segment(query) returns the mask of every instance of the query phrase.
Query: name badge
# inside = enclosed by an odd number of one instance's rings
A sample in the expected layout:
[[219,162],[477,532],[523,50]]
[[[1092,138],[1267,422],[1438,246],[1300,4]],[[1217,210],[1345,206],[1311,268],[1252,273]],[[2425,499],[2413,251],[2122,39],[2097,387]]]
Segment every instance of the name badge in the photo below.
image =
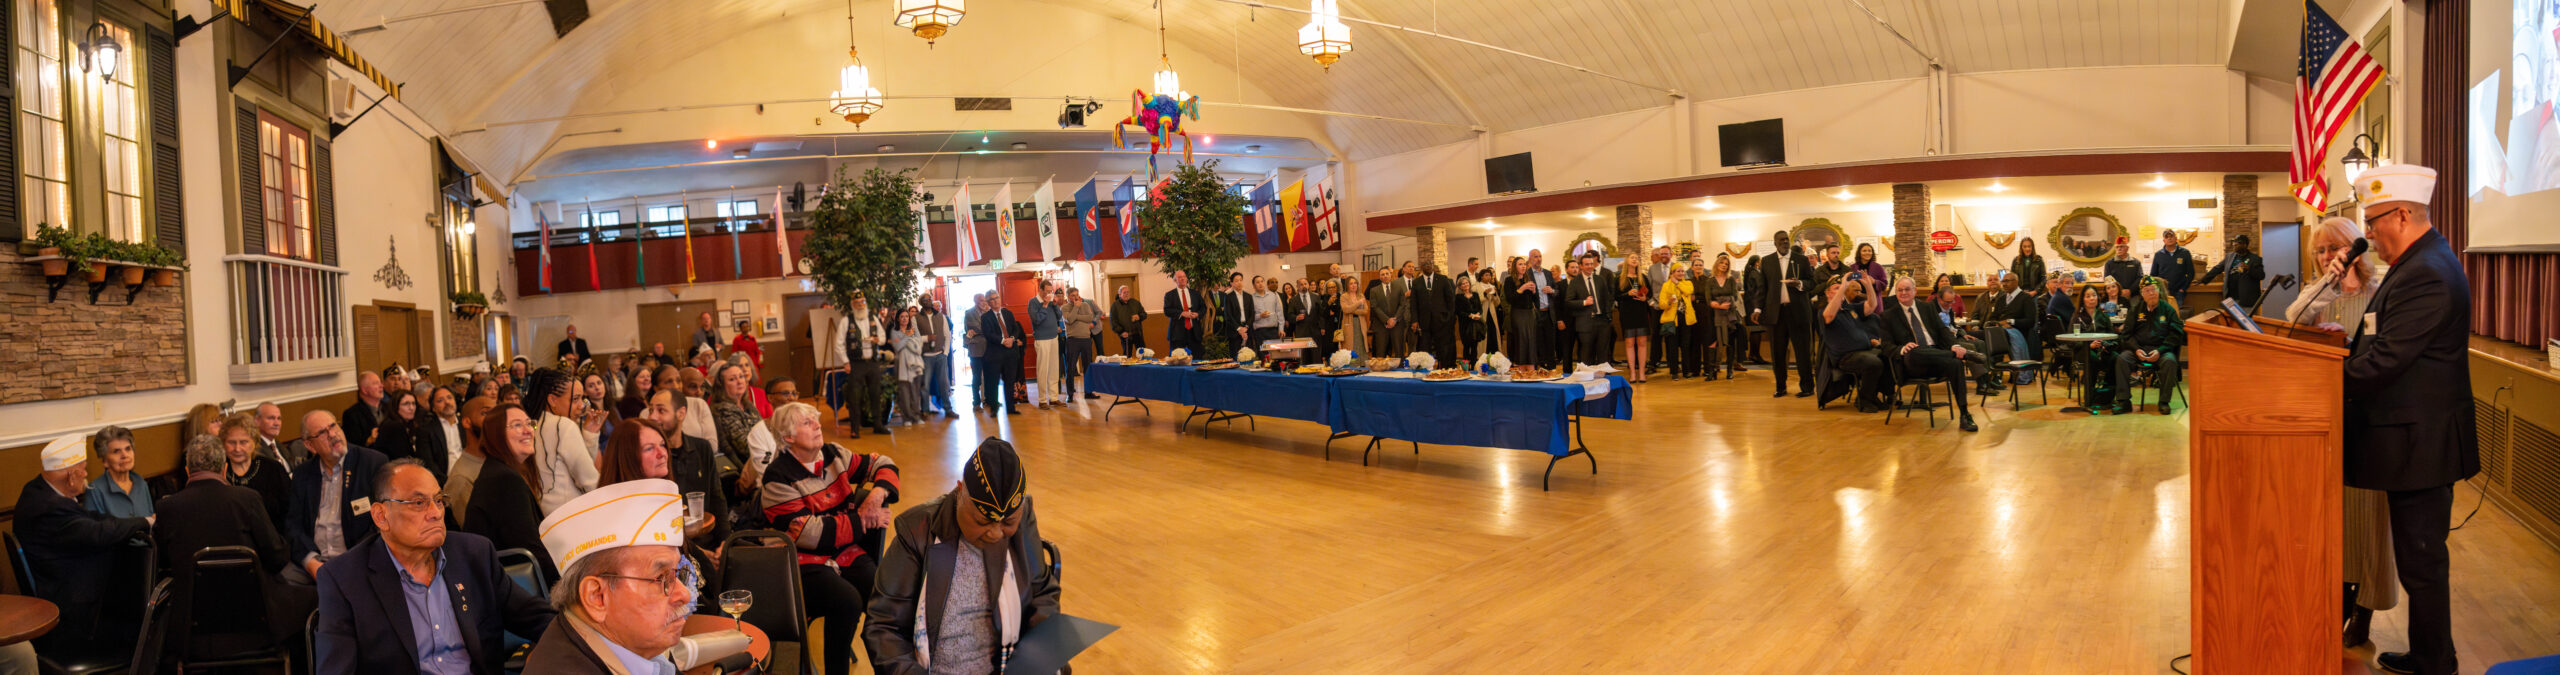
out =
[[369,513],[370,507],[369,498],[363,497],[359,497],[350,501],[349,505],[354,515],[365,515]]
[[2362,321],[2363,325],[2362,335],[2375,335],[2378,330],[2378,314],[2373,312],[2368,312],[2363,315]]

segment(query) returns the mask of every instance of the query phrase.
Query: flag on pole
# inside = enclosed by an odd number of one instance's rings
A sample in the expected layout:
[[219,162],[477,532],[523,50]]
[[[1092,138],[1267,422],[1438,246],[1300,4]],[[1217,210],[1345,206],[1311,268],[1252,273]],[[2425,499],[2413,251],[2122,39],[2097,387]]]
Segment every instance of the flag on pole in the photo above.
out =
[[538,290],[547,293],[551,291],[551,269],[552,263],[550,251],[551,229],[550,220],[547,216],[547,210],[538,205],[534,208],[537,219],[540,239],[538,243]]
[[1020,242],[1016,234],[1013,216],[1013,205],[1009,182],[1000,185],[996,198],[996,233],[998,246],[996,254],[1000,259],[1008,261],[1019,261],[1023,259],[1020,249]]
[[966,266],[975,264],[984,258],[975,230],[973,209],[969,199],[969,185],[964,181],[959,186],[953,202],[955,217],[955,231],[957,243],[957,265]]
[[1304,244],[1306,230],[1312,225],[1308,221],[1303,207],[1304,189],[1304,178],[1301,177],[1279,191],[1275,207],[1279,212],[1279,217],[1291,233],[1290,250],[1294,250]]
[[1257,242],[1257,252],[1269,252],[1281,250],[1284,243],[1282,230],[1289,229],[1282,224],[1273,209],[1277,198],[1275,182],[1267,180],[1249,190],[1250,216]]
[[647,224],[640,216],[642,210],[635,196],[634,209],[636,257],[635,272],[635,280],[637,285],[643,288],[647,287],[646,274],[647,265],[646,258],[646,241],[648,230]]
[[733,185],[724,205],[729,211],[723,223],[727,228],[731,236],[733,267],[733,279],[745,279],[743,267],[743,249],[740,232],[743,228],[738,222],[739,215],[736,210],[735,189]]
[[910,204],[917,217],[917,228],[916,237],[918,248],[918,260],[921,265],[931,267],[937,262],[933,249],[925,203],[918,201]]
[[2290,192],[2314,213],[2325,211],[2326,187],[2322,172],[2332,142],[2345,126],[2354,111],[2383,76],[2383,69],[2313,0],[2306,0],[2297,71],[2292,162],[2289,168]]
[[1033,194],[1043,260],[1055,260],[1060,258],[1060,241],[1055,204],[1053,178],[1045,181]]
[[795,272],[796,266],[790,252],[785,219],[783,194],[781,188],[777,185],[773,212],[780,277],[787,277]]
[[590,284],[590,290],[602,290],[600,275],[600,268],[597,262],[597,256],[596,249],[600,247],[602,240],[601,232],[596,229],[596,225],[592,210],[591,203],[582,205],[584,212],[584,225],[588,231],[588,242],[586,248],[589,260]]
[[1138,227],[1136,207],[1140,194],[1132,179],[1125,178],[1114,193],[1119,209],[1119,225],[1122,253],[1122,257],[1136,257],[1139,248]]
[[1074,193],[1081,226],[1084,259],[1091,260],[1101,255],[1102,240],[1099,228],[1099,215],[1097,211],[1097,187],[1095,179],[1089,177],[1088,181]]
[[690,287],[696,280],[695,258],[691,235],[689,211],[689,191],[680,192],[680,202],[676,210],[679,214],[679,223],[683,234],[685,249],[685,269],[686,284]]
[[1327,172],[1317,185],[1314,194],[1310,196],[1312,202],[1314,227],[1318,250],[1338,250],[1340,242],[1340,205],[1335,177],[1331,172]]

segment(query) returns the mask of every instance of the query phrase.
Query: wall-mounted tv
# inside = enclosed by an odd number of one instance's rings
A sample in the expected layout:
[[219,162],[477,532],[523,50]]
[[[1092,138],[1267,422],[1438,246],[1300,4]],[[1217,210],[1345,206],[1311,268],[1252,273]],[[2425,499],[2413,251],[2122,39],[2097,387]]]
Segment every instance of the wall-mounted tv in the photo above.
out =
[[1500,195],[1532,192],[1536,191],[1530,153],[1525,152],[1516,154],[1485,159],[1486,190],[1489,194]]
[[1759,167],[1784,166],[1786,162],[1782,119],[1769,119],[1758,121],[1719,125],[1719,145],[1722,167]]

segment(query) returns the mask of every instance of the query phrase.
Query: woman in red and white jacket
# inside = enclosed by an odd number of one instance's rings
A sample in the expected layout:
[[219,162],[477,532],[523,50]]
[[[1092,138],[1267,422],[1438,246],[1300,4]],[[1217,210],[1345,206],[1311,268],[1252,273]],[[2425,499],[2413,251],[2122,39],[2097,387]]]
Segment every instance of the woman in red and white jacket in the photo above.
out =
[[897,502],[899,474],[894,462],[884,455],[852,452],[825,441],[821,414],[810,404],[794,402],[776,409],[770,425],[781,434],[786,453],[775,457],[763,473],[759,501],[761,512],[774,528],[787,532],[796,545],[807,615],[828,618],[824,639],[830,648],[825,674],[843,675],[851,668],[851,645],[873,589],[878,560],[892,516],[885,506]]

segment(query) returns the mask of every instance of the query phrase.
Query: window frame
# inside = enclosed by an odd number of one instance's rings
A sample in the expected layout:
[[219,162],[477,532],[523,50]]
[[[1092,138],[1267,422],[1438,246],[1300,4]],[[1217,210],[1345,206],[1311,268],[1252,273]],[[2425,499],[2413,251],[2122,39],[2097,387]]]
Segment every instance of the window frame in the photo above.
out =
[[[165,18],[147,6],[120,0],[9,0],[0,10],[12,13],[13,29],[7,48],[17,50],[9,83],[20,100],[14,127],[21,138],[44,132],[33,123],[39,119],[59,126],[58,157],[28,156],[25,143],[5,151],[18,153],[20,190],[19,215],[29,237],[38,223],[63,226],[75,234],[101,233],[120,241],[158,244],[155,172],[158,157],[153,146],[151,100],[157,91],[149,85],[146,31],[169,29]],[[50,6],[53,15],[52,46],[58,50],[48,65],[55,80],[55,117],[26,110],[27,104],[48,98],[20,88],[27,67],[42,57],[20,42],[35,25],[24,11],[35,5]],[[113,80],[98,77],[93,66],[83,67],[81,42],[90,26],[103,23],[118,34],[120,64]],[[130,121],[130,136],[112,135],[110,97],[122,94],[119,89],[131,91],[122,108]],[[59,179],[31,174],[42,158],[58,166]],[[110,174],[122,166],[130,191],[111,190]],[[39,195],[60,203],[40,213]],[[131,145],[130,150],[115,150],[119,143]]]
[[[309,130],[259,105],[260,139],[260,190],[265,231],[265,255],[317,263],[320,259],[313,213],[316,188],[312,181],[312,142]],[[298,194],[282,193],[284,208],[278,208],[280,190],[276,180],[286,176],[294,183],[283,187],[297,190]],[[290,164],[297,154],[287,141],[299,141],[298,164]],[[276,130],[274,148],[270,152],[269,129]]]

